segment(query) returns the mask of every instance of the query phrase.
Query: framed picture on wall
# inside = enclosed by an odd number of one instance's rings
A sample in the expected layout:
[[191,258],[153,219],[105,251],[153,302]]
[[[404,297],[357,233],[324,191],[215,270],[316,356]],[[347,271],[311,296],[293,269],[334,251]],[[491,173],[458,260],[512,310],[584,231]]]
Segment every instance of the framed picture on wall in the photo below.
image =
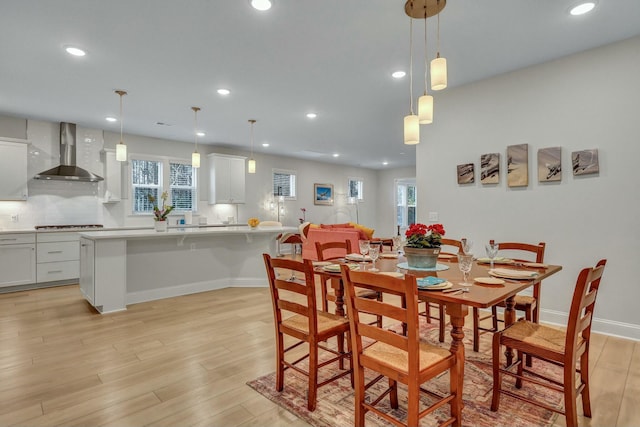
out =
[[475,173],[474,172],[474,163],[468,163],[466,164],[457,165],[457,180],[458,184],[469,184],[474,182]]
[[572,157],[573,175],[575,176],[591,174],[595,174],[599,173],[598,149],[590,149],[586,150],[572,152],[571,157]]
[[326,205],[333,206],[333,184],[314,184],[314,205]]
[[561,147],[542,148],[538,150],[538,182],[554,182],[561,181],[562,176],[561,161]]
[[490,153],[481,155],[481,184],[495,184],[499,183],[500,167],[500,153]]
[[520,187],[528,185],[528,144],[520,144],[516,145],[507,146],[507,179],[509,187]]

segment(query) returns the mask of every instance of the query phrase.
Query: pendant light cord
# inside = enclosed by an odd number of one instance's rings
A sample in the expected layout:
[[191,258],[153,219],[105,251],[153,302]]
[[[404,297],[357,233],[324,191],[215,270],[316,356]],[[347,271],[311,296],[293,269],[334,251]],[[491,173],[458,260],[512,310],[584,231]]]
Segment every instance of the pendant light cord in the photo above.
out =
[[[437,58],[441,57],[440,56],[440,12],[438,12],[437,15]],[[439,6],[440,0],[437,0],[437,6],[438,10],[440,10]]]
[[427,95],[427,81],[428,77],[427,73],[428,69],[428,64],[427,43],[427,12],[425,8],[424,23],[424,59],[425,63],[424,80],[424,95]]
[[412,32],[412,27],[413,21],[411,17],[409,17],[410,21],[410,77],[410,114],[414,116],[413,105],[413,54],[412,56],[413,49]]
[[194,134],[195,148],[195,152],[197,152],[198,144],[198,125],[197,118],[198,110],[196,109],[194,109]]
[[120,106],[119,104],[120,110],[120,143],[123,143],[123,97],[124,93],[120,92],[122,93],[119,93],[120,99]]

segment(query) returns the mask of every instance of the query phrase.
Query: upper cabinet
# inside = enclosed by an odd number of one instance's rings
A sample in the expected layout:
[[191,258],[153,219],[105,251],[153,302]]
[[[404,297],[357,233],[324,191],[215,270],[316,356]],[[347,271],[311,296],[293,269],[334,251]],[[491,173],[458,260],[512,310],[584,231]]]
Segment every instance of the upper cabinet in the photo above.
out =
[[0,184],[0,200],[27,200],[27,180],[28,182],[27,173],[28,146],[26,143],[9,141],[0,139]]
[[238,204],[245,203],[245,163],[246,157],[217,154],[208,154],[210,173],[210,189],[209,204]]

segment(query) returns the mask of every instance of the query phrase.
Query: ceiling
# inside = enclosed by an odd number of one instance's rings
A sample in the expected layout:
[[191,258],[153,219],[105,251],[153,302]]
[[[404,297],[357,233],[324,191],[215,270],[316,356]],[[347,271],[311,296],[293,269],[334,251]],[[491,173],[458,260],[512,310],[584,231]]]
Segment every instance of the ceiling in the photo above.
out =
[[[409,109],[409,77],[395,81],[389,74],[400,69],[408,71],[409,19],[404,13],[404,0],[275,0],[270,11],[258,12],[245,0],[25,0],[0,2],[0,114],[52,121],[71,121],[83,126],[119,132],[119,123],[106,123],[105,116],[118,117],[119,100],[115,88],[130,92],[124,99],[124,133],[193,142],[194,119],[191,106],[201,106],[198,128],[207,133],[198,142],[250,150],[249,119],[258,119],[254,129],[256,158],[265,153],[378,169],[415,165],[415,148],[402,143],[402,122]],[[441,55],[447,58],[451,88],[640,34],[640,0],[599,0],[593,13],[574,18],[567,13],[577,0],[449,0],[441,15]],[[414,97],[423,92],[423,21],[414,21]],[[428,19],[429,59],[435,56],[436,18]],[[86,49],[85,57],[72,57],[63,51],[68,44]],[[232,93],[225,97],[216,93],[217,88],[228,88]],[[437,123],[438,92],[434,92]],[[307,111],[319,116],[308,120]]]

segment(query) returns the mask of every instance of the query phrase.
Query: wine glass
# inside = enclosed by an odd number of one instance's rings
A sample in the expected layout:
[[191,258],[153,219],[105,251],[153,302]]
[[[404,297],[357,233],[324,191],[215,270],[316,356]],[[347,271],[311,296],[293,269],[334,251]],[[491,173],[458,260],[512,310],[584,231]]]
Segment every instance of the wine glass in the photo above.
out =
[[399,257],[401,255],[402,249],[402,240],[403,242],[402,236],[398,235],[393,237],[393,243],[395,249]]
[[470,283],[468,283],[468,277],[473,265],[473,255],[469,254],[457,254],[458,260],[458,265],[460,270],[463,274],[463,283],[460,284],[463,286],[463,292],[469,292]]
[[366,268],[365,257],[368,253],[370,249],[370,241],[368,240],[359,240],[359,249],[362,256],[363,257],[361,265],[361,269],[363,272]]
[[493,269],[494,267],[494,259],[497,255],[498,254],[499,246],[498,244],[491,241],[490,243],[485,245],[486,252],[487,256],[490,260],[490,268]]
[[471,250],[473,246],[473,240],[465,238],[461,238],[461,244],[462,252],[467,255],[471,254]]
[[373,263],[372,267],[369,271],[375,272],[380,270],[376,268],[376,261],[379,257],[380,245],[370,245],[369,251],[369,255],[371,258]]

